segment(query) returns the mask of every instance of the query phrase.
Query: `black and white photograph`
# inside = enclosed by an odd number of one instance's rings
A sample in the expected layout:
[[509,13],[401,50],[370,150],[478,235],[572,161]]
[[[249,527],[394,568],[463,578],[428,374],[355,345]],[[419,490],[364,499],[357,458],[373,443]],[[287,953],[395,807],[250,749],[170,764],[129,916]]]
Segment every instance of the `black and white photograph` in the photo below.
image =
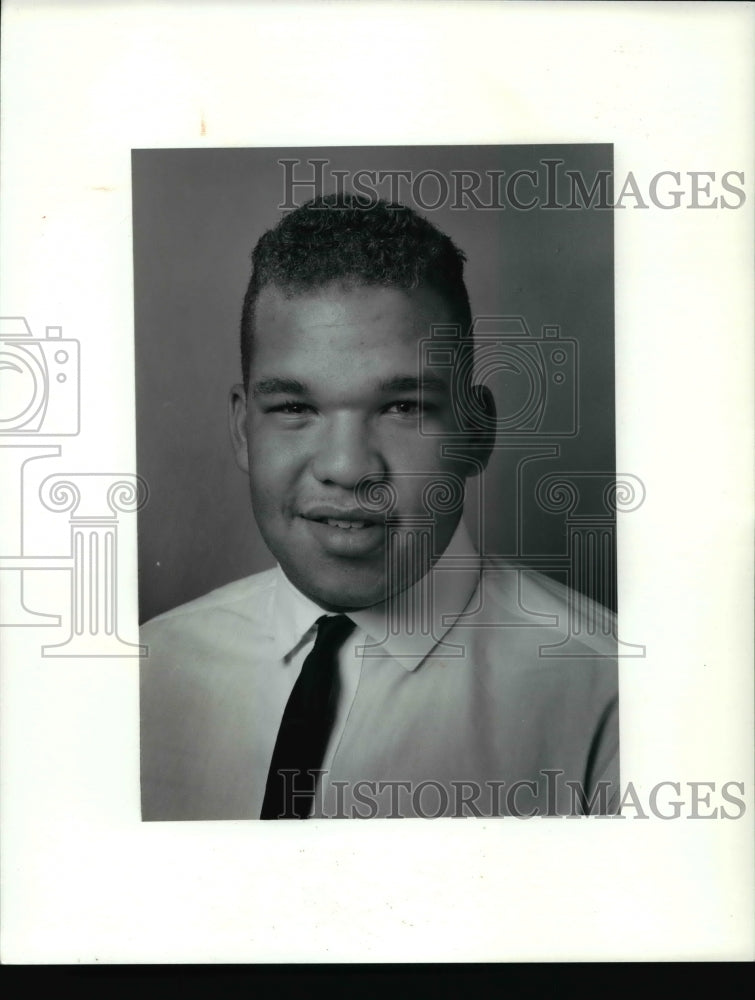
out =
[[151,965],[354,966],[752,960],[753,928],[752,494],[753,8],[751,4],[291,0],[20,2],[3,6],[0,279],[0,734],[3,965]]
[[[642,487],[614,477],[612,150],[607,146],[280,150],[142,150],[133,152],[138,472],[150,485],[150,503],[139,514],[141,604],[144,608],[141,721],[143,819],[484,816],[615,811],[619,800],[617,640],[615,614],[615,504]],[[468,481],[475,493],[464,512]]]

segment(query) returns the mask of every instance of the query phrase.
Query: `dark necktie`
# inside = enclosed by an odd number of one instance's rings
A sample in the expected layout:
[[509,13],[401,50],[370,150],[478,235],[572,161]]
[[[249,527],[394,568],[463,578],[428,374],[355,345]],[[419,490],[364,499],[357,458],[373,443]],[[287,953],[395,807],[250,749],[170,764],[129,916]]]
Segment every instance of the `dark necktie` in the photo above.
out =
[[314,798],[317,776],[306,773],[321,769],[328,740],[335,717],[339,691],[338,654],[341,646],[356,624],[343,615],[324,616],[317,620],[318,631],[314,646],[306,658],[285,708],[270,765],[260,819],[304,819],[309,816]]

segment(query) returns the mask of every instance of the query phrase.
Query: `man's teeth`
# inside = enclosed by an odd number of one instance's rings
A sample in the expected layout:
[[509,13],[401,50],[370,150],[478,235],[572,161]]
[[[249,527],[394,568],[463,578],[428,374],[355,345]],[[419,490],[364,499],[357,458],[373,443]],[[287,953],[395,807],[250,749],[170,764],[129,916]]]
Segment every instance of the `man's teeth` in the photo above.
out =
[[364,521],[347,521],[328,518],[326,522],[329,526],[345,529],[355,529],[364,528],[368,524]]

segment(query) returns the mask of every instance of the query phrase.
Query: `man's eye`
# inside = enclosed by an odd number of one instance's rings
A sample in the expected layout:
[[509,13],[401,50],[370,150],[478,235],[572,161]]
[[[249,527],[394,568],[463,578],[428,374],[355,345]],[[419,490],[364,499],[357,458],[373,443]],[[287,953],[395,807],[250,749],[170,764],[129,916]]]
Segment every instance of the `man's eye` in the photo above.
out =
[[415,400],[404,400],[398,401],[391,404],[386,408],[386,412],[398,414],[398,415],[413,416],[418,414],[420,410],[420,403]]
[[302,402],[292,401],[286,401],[270,408],[268,412],[278,413],[286,415],[301,415],[311,410],[311,406]]

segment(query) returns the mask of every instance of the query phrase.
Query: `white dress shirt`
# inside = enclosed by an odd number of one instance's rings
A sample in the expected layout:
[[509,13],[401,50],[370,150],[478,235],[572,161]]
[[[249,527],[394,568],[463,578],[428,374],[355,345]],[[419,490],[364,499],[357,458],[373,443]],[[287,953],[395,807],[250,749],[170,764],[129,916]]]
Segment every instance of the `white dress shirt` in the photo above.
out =
[[[618,796],[617,668],[613,618],[606,611],[538,573],[482,564],[462,523],[436,567],[397,601],[348,614],[357,627],[341,649],[339,701],[313,814],[319,817],[525,815],[580,812],[604,781],[592,811],[611,811]],[[142,815],[145,820],[234,819],[259,818],[270,761],[286,703],[315,635],[315,621],[324,613],[276,568],[228,585],[154,619],[143,628],[142,640],[149,648],[141,666]]]

